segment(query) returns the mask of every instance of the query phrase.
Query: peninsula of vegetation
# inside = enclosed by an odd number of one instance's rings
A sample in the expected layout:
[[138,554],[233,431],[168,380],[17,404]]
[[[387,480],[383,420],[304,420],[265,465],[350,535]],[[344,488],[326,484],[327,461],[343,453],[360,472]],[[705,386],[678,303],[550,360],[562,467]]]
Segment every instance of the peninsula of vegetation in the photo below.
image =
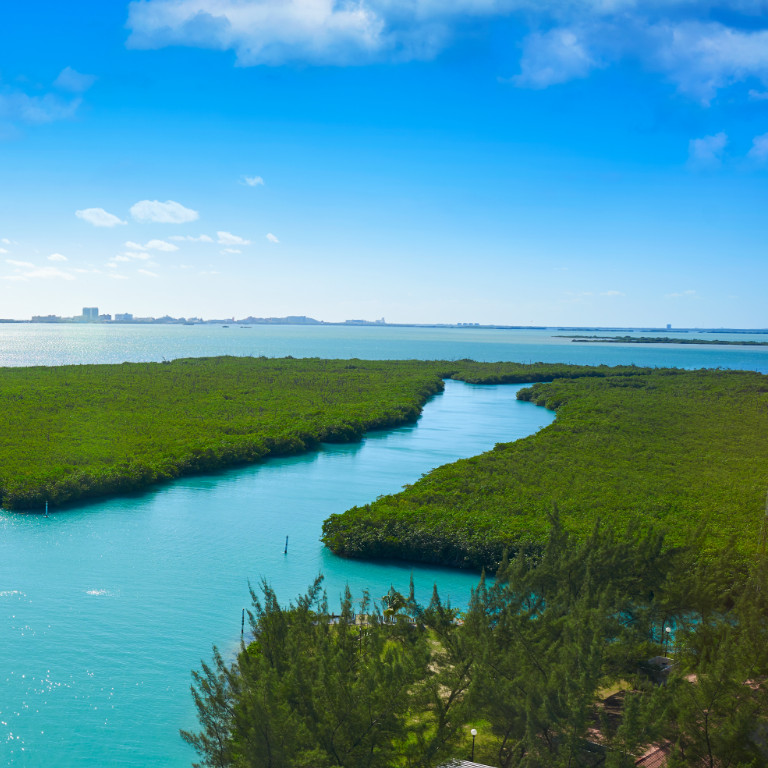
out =
[[610,336],[602,336],[592,335],[588,336],[574,335],[559,335],[558,338],[571,338],[572,342],[581,343],[601,343],[646,344],[666,344],[734,346],[768,346],[768,342],[762,341],[744,341],[713,339],[658,337]]
[[313,449],[323,442],[359,441],[367,430],[398,426],[417,419],[426,400],[443,388],[442,379],[452,377],[469,381],[526,382],[576,375],[603,376],[616,369],[557,365],[483,364],[470,361],[448,362],[244,358],[222,357],[175,360],[171,362],[0,369],[0,501],[5,509],[37,509],[93,497],[136,491],[180,476],[198,474]]
[[[768,377],[752,372],[709,370],[690,371],[634,369],[597,377],[578,377],[539,384],[520,391],[517,396],[557,411],[556,421],[532,437],[500,445],[485,454],[437,468],[404,491],[330,517],[324,525],[323,541],[336,553],[359,558],[394,558],[463,567],[495,569],[506,550],[511,556],[520,551],[536,553],[546,544],[549,513],[558,506],[565,529],[586,537],[598,519],[620,529],[656,524],[667,531],[670,544],[678,545],[698,526],[708,526],[712,534],[710,548],[720,547],[734,538],[741,553],[754,552],[763,523],[768,475]],[[472,381],[498,380],[478,372]]]

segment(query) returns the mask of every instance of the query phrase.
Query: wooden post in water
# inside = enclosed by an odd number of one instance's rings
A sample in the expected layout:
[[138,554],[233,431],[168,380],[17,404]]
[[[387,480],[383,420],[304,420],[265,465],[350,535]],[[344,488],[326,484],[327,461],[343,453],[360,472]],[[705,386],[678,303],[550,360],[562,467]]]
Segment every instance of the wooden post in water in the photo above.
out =
[[288,549],[288,541],[289,537],[287,535],[286,537],[285,544],[284,555],[287,555]]
[[46,499],[45,506],[45,517],[48,517],[48,502]]

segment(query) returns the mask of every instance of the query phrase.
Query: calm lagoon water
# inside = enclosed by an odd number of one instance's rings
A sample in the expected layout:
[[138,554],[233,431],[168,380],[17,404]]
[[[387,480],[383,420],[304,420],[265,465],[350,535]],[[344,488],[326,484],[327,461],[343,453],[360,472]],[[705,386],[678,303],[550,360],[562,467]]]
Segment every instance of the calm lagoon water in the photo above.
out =
[[[318,452],[162,486],[146,493],[72,508],[45,517],[0,512],[0,765],[93,768],[105,766],[188,766],[194,756],[178,736],[178,728],[195,728],[195,715],[189,694],[190,670],[209,657],[212,644],[233,653],[239,640],[241,608],[248,603],[248,583],[268,578],[286,603],[322,572],[332,602],[348,583],[356,597],[366,588],[377,598],[391,586],[404,590],[413,571],[419,599],[428,600],[434,582],[455,605],[465,605],[476,574],[395,563],[371,564],[335,558],[319,544],[321,522],[329,515],[398,489],[436,466],[489,449],[494,443],[525,437],[551,422],[553,414],[515,399],[516,386],[479,387],[447,381],[445,393],[432,399],[418,424],[368,435],[361,444],[325,446]],[[324,327],[91,327],[14,325],[0,327],[0,365],[17,365],[154,360],[217,354],[381,358],[508,359],[768,369],[768,353],[759,348],[631,347],[620,345],[572,345],[548,332]],[[282,554],[286,534],[290,537],[288,556]]]

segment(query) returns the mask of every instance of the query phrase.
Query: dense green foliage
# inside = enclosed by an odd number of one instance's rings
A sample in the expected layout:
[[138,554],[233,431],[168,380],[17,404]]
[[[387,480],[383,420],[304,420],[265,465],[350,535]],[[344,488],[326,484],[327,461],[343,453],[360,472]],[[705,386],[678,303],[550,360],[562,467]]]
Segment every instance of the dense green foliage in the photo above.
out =
[[[255,639],[230,665],[216,652],[214,665],[194,674],[194,693],[202,731],[183,734],[209,766],[246,768],[443,766],[449,757],[469,758],[469,727],[480,731],[475,758],[500,768],[550,768],[588,766],[630,768],[650,744],[669,743],[671,766],[755,768],[768,765],[768,746],[761,741],[768,719],[768,562],[763,554],[735,567],[731,549],[713,560],[699,558],[700,541],[671,550],[658,533],[620,534],[598,526],[585,538],[569,535],[554,516],[544,552],[502,564],[494,584],[481,582],[462,621],[435,596],[427,608],[391,592],[385,598],[389,620],[363,600],[364,621],[354,617],[349,594],[342,600],[341,615],[332,618],[316,584],[297,605],[283,610],[267,585],[251,616]],[[662,679],[650,660],[667,650],[662,627],[671,626],[673,666]],[[623,689],[609,709],[606,694]]]
[[603,376],[614,369],[551,365],[485,364],[468,361],[450,362],[240,358],[189,358],[166,363],[19,368],[0,368],[0,503],[7,508],[41,508],[46,500],[55,505],[85,497],[139,490],[155,482],[311,449],[323,441],[358,441],[366,430],[395,426],[416,420],[426,399],[442,389],[442,379],[451,376],[473,380],[528,382],[568,375]]
[[670,543],[680,543],[694,528],[707,523],[713,532],[712,546],[720,546],[735,536],[740,553],[753,552],[762,518],[768,481],[768,378],[758,373],[720,371],[636,370],[634,374],[564,379],[522,390],[517,396],[558,411],[556,421],[532,437],[498,446],[492,451],[436,469],[404,491],[329,518],[324,525],[324,540],[336,554],[369,558],[397,558],[472,567],[496,567],[505,551],[539,551],[547,538],[547,515],[557,503],[566,529],[587,536],[598,518],[615,525],[656,523],[667,529]]

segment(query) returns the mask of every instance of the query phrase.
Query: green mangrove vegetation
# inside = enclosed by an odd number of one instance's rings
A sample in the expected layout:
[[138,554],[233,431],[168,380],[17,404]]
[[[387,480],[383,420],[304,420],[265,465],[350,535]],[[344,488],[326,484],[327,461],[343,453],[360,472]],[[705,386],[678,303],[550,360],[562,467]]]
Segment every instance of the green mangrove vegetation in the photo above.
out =
[[[586,538],[567,533],[556,515],[550,518],[546,547],[535,557],[523,555],[502,564],[492,585],[482,581],[463,615],[441,602],[436,589],[428,607],[392,590],[382,600],[385,612],[366,594],[360,606],[347,591],[338,614],[332,615],[318,582],[293,605],[284,609],[266,583],[250,614],[253,639],[231,663],[214,651],[214,662],[193,673],[193,690],[201,731],[181,733],[208,766],[244,768],[432,768],[470,757],[497,768],[633,768],[639,757],[656,749],[665,752],[667,768],[759,768],[768,764],[768,564],[764,550],[737,565],[734,550],[728,546],[713,559],[700,558],[700,540],[694,537],[682,546],[670,547],[659,532],[617,534],[607,526],[595,527]],[[479,731],[473,748],[470,727]]]
[[535,435],[513,443],[500,444],[487,453],[435,469],[404,491],[330,517],[323,527],[324,542],[337,554],[366,558],[395,558],[457,566],[495,569],[505,552],[539,552],[546,542],[548,515],[557,504],[566,529],[586,537],[598,519],[616,527],[659,525],[667,531],[669,544],[676,545],[703,524],[713,532],[709,547],[718,548],[734,538],[741,556],[754,551],[764,516],[768,474],[768,378],[758,373],[714,370],[635,370],[630,376],[620,370],[605,376],[562,379],[520,390],[518,397],[557,411],[557,420]]
[[[0,368],[0,503],[7,509],[42,508],[47,501],[54,505],[90,497],[137,491],[157,482],[313,449],[321,442],[359,441],[366,430],[397,426],[417,419],[427,398],[443,389],[442,379],[452,377],[489,383],[528,382],[567,376],[605,376],[615,372],[614,368],[539,364],[531,366],[509,363],[331,360],[216,357],[175,360],[171,362],[19,368]],[[628,366],[623,372],[642,371]]]

